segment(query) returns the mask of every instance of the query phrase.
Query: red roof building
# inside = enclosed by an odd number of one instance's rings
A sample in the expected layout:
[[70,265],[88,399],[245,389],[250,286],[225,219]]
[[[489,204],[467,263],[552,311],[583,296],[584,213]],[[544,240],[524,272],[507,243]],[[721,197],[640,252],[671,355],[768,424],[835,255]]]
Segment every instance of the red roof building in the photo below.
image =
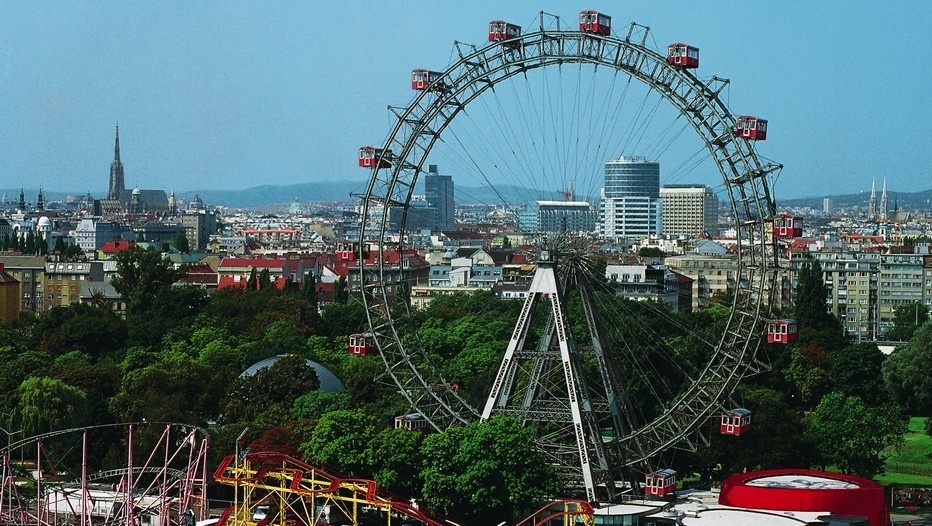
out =
[[222,259],[217,271],[218,277],[218,288],[235,287],[246,288],[247,282],[254,269],[258,275],[267,269],[273,286],[281,290],[288,279],[294,280],[298,276],[304,277],[303,266],[299,260],[290,261],[279,258],[252,258],[228,257]]

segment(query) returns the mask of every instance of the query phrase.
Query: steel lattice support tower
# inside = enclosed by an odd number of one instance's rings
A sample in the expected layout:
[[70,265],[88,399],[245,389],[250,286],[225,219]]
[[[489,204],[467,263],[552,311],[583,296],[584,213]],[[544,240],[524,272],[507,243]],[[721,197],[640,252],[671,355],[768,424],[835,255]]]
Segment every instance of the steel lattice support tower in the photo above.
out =
[[[483,421],[497,414],[513,416],[537,428],[539,446],[551,459],[570,485],[582,485],[590,501],[614,497],[622,464],[617,453],[608,449],[602,434],[602,428],[610,428],[615,436],[621,436],[630,425],[624,414],[623,397],[591,304],[592,297],[583,272],[574,271],[564,264],[559,275],[552,253],[543,249],[526,299],[482,414]],[[571,330],[571,323],[567,316],[566,303],[570,287],[578,291],[586,313],[586,322],[592,341],[592,347],[578,347]],[[582,357],[583,349],[594,353],[600,372],[591,382],[583,372]],[[543,318],[543,325],[532,324],[535,315]],[[609,494],[596,496],[597,489]],[[538,326],[543,328],[539,335],[534,331]]]

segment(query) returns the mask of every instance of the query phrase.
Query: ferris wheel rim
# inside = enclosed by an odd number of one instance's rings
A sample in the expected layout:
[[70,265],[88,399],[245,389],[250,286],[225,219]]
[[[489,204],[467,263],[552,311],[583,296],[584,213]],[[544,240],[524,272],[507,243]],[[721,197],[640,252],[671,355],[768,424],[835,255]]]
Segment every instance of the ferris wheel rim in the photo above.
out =
[[[713,402],[728,397],[744,374],[763,364],[756,358],[762,316],[769,316],[770,305],[764,305],[764,294],[770,286],[774,246],[767,244],[766,222],[776,211],[766,178],[780,167],[761,163],[752,142],[740,139],[733,131],[736,119],[718,95],[729,81],[714,76],[706,82],[686,70],[666,63],[666,57],[646,47],[646,33],[640,43],[610,35],[543,29],[510,40],[493,42],[464,55],[458,47],[459,57],[435,79],[432,90],[421,90],[402,111],[395,110],[397,121],[380,152],[392,152],[390,177],[382,177],[381,157],[375,164],[363,201],[359,243],[365,243],[366,224],[370,205],[383,205],[376,238],[381,247],[391,226],[389,207],[397,206],[403,209],[398,231],[403,233],[415,183],[436,140],[463,108],[493,86],[527,70],[568,63],[590,64],[609,67],[649,86],[687,118],[712,155],[727,191],[738,240],[736,282],[752,281],[755,288],[743,299],[736,293],[722,338],[699,378],[661,415],[619,440],[629,451],[630,463],[640,462],[680,442],[715,410]],[[417,410],[422,403],[430,407],[422,413],[436,430],[473,419],[479,412],[455,393],[445,391],[421,375],[412,361],[414,352],[427,357],[419,340],[415,349],[408,349],[398,334],[396,323],[410,323],[410,306],[406,305],[403,319],[391,316],[389,304],[391,263],[379,257],[372,297],[362,294],[372,334],[377,335],[377,343],[389,377],[402,388],[402,393]],[[687,422],[676,414],[688,403],[701,397],[708,398]],[[724,379],[711,388],[701,381],[712,373]],[[359,258],[360,279],[365,279],[365,261]],[[651,442],[648,448],[636,446],[635,441]],[[399,256],[404,243],[402,235],[397,244]]]

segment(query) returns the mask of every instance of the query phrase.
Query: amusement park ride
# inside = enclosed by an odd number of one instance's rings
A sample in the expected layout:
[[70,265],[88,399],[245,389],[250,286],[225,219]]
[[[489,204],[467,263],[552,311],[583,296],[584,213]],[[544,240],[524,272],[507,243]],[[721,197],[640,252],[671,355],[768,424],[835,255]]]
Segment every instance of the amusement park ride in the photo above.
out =
[[[664,499],[676,488],[676,472],[662,466],[671,449],[696,446],[703,424],[721,418],[720,433],[738,437],[751,431],[751,412],[731,402],[731,395],[742,378],[768,367],[757,351],[762,341],[784,345],[797,339],[796,322],[775,316],[771,303],[780,267],[777,256],[780,242],[802,235],[800,220],[777,212],[770,184],[783,166],[760,160],[755,144],[766,139],[767,120],[732,114],[720,95],[729,81],[716,77],[703,81],[694,73],[699,65],[699,49],[684,43],[670,44],[663,55],[647,46],[649,29],[632,23],[626,35],[613,34],[611,16],[584,10],[574,31],[548,25],[542,12],[538,30],[525,34],[520,26],[503,21],[491,21],[485,47],[456,46],[457,59],[443,71],[413,69],[410,82],[416,96],[405,108],[391,108],[398,119],[383,145],[359,148],[358,164],[372,173],[361,203],[360,242],[339,244],[336,257],[358,266],[369,330],[349,336],[348,353],[379,356],[385,364],[384,379],[395,384],[414,410],[395,424],[412,430],[437,431],[503,414],[516,417],[537,431],[537,445],[552,461],[568,490],[583,492],[584,500],[564,500],[545,507],[521,524],[547,524],[556,517],[568,524],[593,524],[593,502],[619,502],[627,493]],[[708,342],[708,358],[686,386],[655,402],[651,413],[640,412],[630,392],[640,380],[619,367],[620,342],[615,327],[621,311],[614,310],[593,269],[588,240],[562,234],[541,239],[535,255],[536,271],[488,394],[468,398],[458,383],[441,377],[419,337],[404,295],[405,277],[378,255],[387,246],[399,251],[407,216],[416,184],[433,148],[468,105],[500,84],[535,70],[569,71],[568,64],[589,65],[623,75],[660,95],[695,132],[718,170],[734,222],[738,251],[731,310],[718,341]],[[133,462],[134,425],[128,425],[126,467],[105,475],[83,472],[70,483],[62,482],[45,446],[52,437],[36,437],[4,449],[0,510],[0,525],[52,526],[68,513],[80,525],[164,526],[206,520],[206,434],[169,425],[140,466]],[[200,526],[324,526],[338,520],[355,525],[372,512],[389,525],[408,519],[432,526],[451,524],[404,499],[385,493],[372,481],[340,476],[276,452],[238,452],[225,458],[213,475],[216,482],[233,487],[234,502],[221,516]],[[29,449],[38,460],[38,487],[32,496],[18,492],[11,452]],[[401,209],[402,224],[390,212]],[[95,479],[108,482],[105,488],[95,486]]]
[[[615,501],[628,492],[665,496],[675,482],[675,472],[650,468],[675,447],[694,447],[703,423],[722,417],[722,434],[739,436],[750,431],[750,411],[728,402],[740,379],[768,367],[757,351],[762,340],[781,345],[795,340],[796,322],[775,317],[771,306],[780,270],[778,247],[784,240],[801,235],[800,220],[777,212],[771,185],[783,166],[760,160],[755,144],[767,138],[767,120],[730,112],[721,94],[729,81],[716,77],[703,81],[697,74],[700,49],[685,43],[670,44],[663,55],[647,47],[648,29],[633,23],[625,35],[613,34],[611,17],[601,12],[581,11],[577,30],[562,30],[541,12],[539,30],[527,34],[520,26],[500,20],[490,22],[486,47],[457,46],[454,62],[443,71],[415,70],[412,75],[413,101],[405,108],[391,108],[398,120],[380,150],[368,166],[372,175],[362,199],[362,222],[356,261],[366,292],[363,297],[369,316],[369,332],[351,337],[350,353],[381,355],[386,367],[385,378],[395,384],[435,431],[500,414],[515,416],[538,430],[538,445],[553,461],[569,487],[583,489],[588,501]],[[732,312],[718,342],[710,342],[711,356],[689,386],[658,402],[654,414],[636,414],[629,392],[631,382],[615,365],[619,345],[591,270],[587,241],[559,235],[539,242],[533,281],[483,408],[474,406],[430,365],[429,353],[411,327],[409,306],[395,294],[403,279],[386,264],[365,262],[361,252],[391,246],[398,251],[398,238],[391,234],[406,231],[389,212],[393,209],[405,212],[411,207],[414,188],[431,152],[474,100],[512,79],[527,77],[529,71],[552,68],[559,74],[569,71],[568,64],[591,65],[641,82],[675,108],[679,118],[687,121],[718,168],[734,222],[739,260],[734,279]],[[582,305],[582,320],[570,320],[568,304]],[[586,327],[584,340],[572,328]]]

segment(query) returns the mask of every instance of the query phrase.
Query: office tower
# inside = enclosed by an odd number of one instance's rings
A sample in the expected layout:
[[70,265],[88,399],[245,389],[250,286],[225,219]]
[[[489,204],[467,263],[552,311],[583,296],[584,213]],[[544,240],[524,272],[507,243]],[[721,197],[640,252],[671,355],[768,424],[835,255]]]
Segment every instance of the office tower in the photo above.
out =
[[429,165],[428,169],[428,173],[425,177],[425,197],[427,202],[427,206],[436,209],[436,223],[431,227],[435,230],[452,230],[454,227],[455,211],[454,192],[454,184],[451,176],[438,174],[437,165]]
[[667,185],[660,189],[663,210],[662,219],[662,230],[665,235],[672,236],[681,236],[693,239],[717,234],[718,212],[718,197],[710,187],[702,185]]
[[650,161],[640,156],[627,157],[623,157],[605,162],[605,184],[602,190],[599,214],[600,234],[607,238],[639,239],[662,233],[662,206],[659,194],[659,163]]

